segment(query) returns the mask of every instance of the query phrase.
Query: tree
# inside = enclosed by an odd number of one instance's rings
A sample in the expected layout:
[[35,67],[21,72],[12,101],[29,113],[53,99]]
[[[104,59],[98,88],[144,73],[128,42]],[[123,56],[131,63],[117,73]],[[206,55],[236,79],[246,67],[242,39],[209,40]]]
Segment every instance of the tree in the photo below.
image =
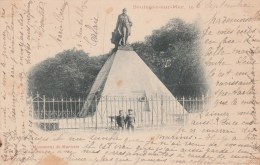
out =
[[48,59],[44,61],[32,68],[29,74],[28,82],[29,88],[29,94],[35,95],[37,91],[42,95],[46,95],[46,97],[61,97],[59,96],[76,98],[84,96],[85,97],[88,93],[95,79],[95,78],[108,56],[109,55],[105,55],[96,57],[89,57],[88,54],[81,50],[72,49],[70,50],[66,50],[58,54],[53,58]]
[[201,61],[200,38],[200,33],[197,23],[189,24],[180,19],[171,19],[167,24],[159,29],[153,31],[152,35],[146,37],[145,41],[141,42],[133,43],[132,45],[137,53],[154,72],[159,78],[175,96],[180,97],[184,96],[188,97],[193,96],[197,96],[207,92],[207,85]]

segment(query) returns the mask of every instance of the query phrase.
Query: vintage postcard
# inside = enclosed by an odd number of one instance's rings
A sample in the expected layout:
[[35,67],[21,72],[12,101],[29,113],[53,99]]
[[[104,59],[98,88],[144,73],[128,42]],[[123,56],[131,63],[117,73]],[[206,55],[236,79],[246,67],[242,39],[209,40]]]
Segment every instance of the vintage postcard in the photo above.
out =
[[260,0],[54,0],[0,0],[0,136],[0,165],[7,165],[130,165],[160,164],[189,165],[260,165],[260,160],[260,93],[260,64]]

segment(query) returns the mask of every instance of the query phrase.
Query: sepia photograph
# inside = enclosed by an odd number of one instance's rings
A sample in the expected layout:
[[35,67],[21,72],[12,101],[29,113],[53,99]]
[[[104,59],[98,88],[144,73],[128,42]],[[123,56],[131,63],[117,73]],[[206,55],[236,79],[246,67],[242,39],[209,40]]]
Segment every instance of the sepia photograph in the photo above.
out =
[[146,36],[144,41],[128,42],[128,38],[136,34],[131,34],[131,27],[134,24],[128,15],[126,8],[123,8],[115,24],[115,29],[111,34],[111,41],[114,45],[109,52],[92,57],[89,56],[87,52],[73,48],[60,52],[53,57],[45,60],[37,64],[30,70],[28,80],[28,94],[32,97],[34,118],[38,127],[47,131],[69,129],[87,130],[96,129],[112,130],[128,128],[145,130],[154,129],[160,129],[164,127],[174,130],[179,126],[183,126],[191,118],[199,116],[202,111],[206,109],[209,101],[208,92],[208,86],[201,58],[201,45],[200,36],[201,30],[198,22],[188,23],[178,18],[172,18],[158,29],[154,29],[151,34]]

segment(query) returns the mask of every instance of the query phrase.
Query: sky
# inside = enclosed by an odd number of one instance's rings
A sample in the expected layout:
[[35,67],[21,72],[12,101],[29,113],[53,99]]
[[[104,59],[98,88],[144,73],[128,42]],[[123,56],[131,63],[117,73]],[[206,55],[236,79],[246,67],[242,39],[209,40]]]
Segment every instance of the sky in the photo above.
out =
[[[129,42],[132,43],[138,41],[144,41],[145,37],[151,34],[153,30],[158,29],[163,26],[172,18],[180,18],[187,22],[193,22],[199,18],[199,15],[190,13],[186,15],[183,15],[183,10],[170,8],[171,9],[148,9],[143,7],[156,6],[156,3],[149,3],[148,6],[146,1],[128,1],[114,0],[100,1],[88,0],[84,1],[76,0],[71,3],[60,0],[55,1],[50,1],[44,4],[44,19],[39,13],[38,5],[34,6],[35,10],[34,18],[37,26],[41,24],[42,19],[44,23],[44,31],[40,37],[35,37],[34,39],[35,43],[32,44],[33,54],[32,60],[34,65],[45,59],[53,57],[57,54],[65,50],[75,48],[79,50],[83,50],[91,56],[96,56],[107,53],[115,46],[110,42],[112,30],[114,31],[118,15],[122,13],[122,8],[127,8],[129,17],[130,17],[133,23],[131,36],[129,38]],[[171,1],[168,2],[169,6],[173,5]],[[92,36],[96,42],[92,42]],[[56,41],[58,37],[61,42]]]

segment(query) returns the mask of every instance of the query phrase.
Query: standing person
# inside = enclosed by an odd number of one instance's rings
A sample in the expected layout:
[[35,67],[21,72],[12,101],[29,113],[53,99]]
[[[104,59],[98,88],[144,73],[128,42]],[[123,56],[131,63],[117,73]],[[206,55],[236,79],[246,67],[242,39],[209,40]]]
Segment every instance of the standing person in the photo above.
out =
[[116,31],[119,33],[120,39],[118,43],[118,45],[121,45],[126,46],[127,44],[128,38],[131,34],[131,30],[132,22],[130,19],[130,18],[127,14],[127,10],[125,7],[122,12],[123,13],[119,15],[118,18],[116,26]]
[[133,110],[131,109],[128,110],[128,115],[126,117],[126,121],[125,122],[127,126],[128,131],[133,132],[134,131],[135,117],[133,113]]
[[116,120],[119,130],[124,130],[125,122],[125,118],[123,114],[123,110],[119,110],[119,114],[116,118]]

